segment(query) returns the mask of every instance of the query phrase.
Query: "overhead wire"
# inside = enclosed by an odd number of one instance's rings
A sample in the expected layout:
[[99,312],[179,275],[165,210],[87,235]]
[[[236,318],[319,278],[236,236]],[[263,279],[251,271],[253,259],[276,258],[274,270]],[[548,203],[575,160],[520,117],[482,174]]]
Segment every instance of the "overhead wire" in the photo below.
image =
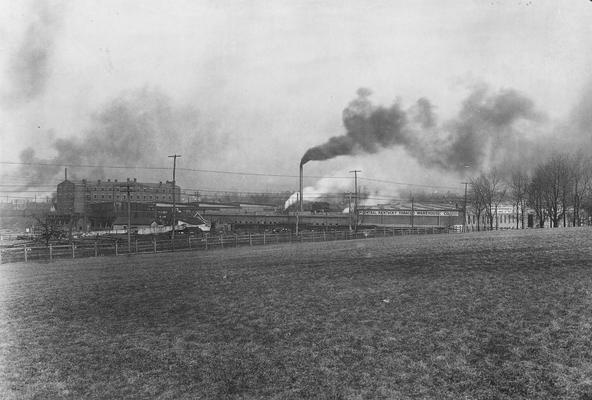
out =
[[[13,183],[12,182],[0,184],[0,193],[31,193],[48,192],[52,190],[45,190],[42,188],[56,188],[57,184],[50,184],[38,182],[27,182],[25,177],[19,176],[3,175],[10,179],[21,180]],[[167,170],[171,167],[129,166],[115,166],[82,164],[31,162],[22,162],[0,161],[0,164],[9,165],[27,165],[94,168],[123,169]],[[287,190],[280,192],[252,192],[235,190],[213,189],[202,188],[198,189],[185,188],[181,190],[181,194],[188,196],[193,196],[197,193],[202,192],[224,194],[238,194],[246,196],[252,196],[261,195],[283,197],[294,190]],[[297,178],[297,175],[231,171],[186,168],[178,167],[177,170],[195,172],[225,174],[241,176],[261,176],[291,178]],[[395,181],[365,177],[361,176],[358,180],[369,182],[411,187],[432,188],[438,188],[451,190],[458,189],[457,187],[438,185],[430,185]],[[320,198],[343,198],[346,192],[309,192],[305,197]],[[351,180],[353,176],[305,176],[305,178],[326,179],[346,179]],[[373,195],[372,197],[366,196],[367,199],[384,200],[397,200],[397,195]],[[27,198],[27,196],[10,196],[2,195],[2,197]]]

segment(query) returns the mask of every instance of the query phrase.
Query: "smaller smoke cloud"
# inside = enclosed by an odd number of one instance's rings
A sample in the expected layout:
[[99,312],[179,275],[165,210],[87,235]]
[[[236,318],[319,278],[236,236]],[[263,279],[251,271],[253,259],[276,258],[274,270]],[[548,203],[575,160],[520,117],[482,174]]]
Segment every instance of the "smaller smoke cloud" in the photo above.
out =
[[27,176],[29,183],[27,187],[54,180],[63,170],[63,165],[84,165],[97,166],[91,169],[84,168],[84,176],[77,177],[73,170],[69,174],[70,178],[104,179],[110,166],[160,167],[166,162],[169,152],[184,148],[184,156],[190,159],[202,159],[209,156],[209,152],[216,152],[225,138],[211,126],[205,126],[197,110],[192,107],[173,104],[170,98],[158,90],[144,88],[123,93],[100,109],[93,117],[88,128],[79,138],[57,139],[51,145],[56,154],[53,158],[47,160],[39,159],[32,148],[25,149],[20,155],[20,162],[33,165],[25,165],[20,172],[22,176]]
[[433,128],[436,124],[437,118],[434,111],[434,107],[431,103],[427,98],[418,98],[416,105],[409,111],[413,116],[413,121],[421,125],[422,128],[427,129]]
[[[316,182],[314,186],[307,186],[303,188],[303,202],[313,202],[321,199],[326,200],[329,193],[334,193],[336,197],[341,195],[344,191],[351,190],[351,182],[347,180],[327,178],[322,178]],[[299,194],[298,192],[294,192],[286,201],[283,208],[286,209],[298,202]],[[336,199],[329,196],[329,200],[335,201]]]
[[51,73],[51,60],[59,27],[61,20],[55,8],[49,2],[32,2],[31,20],[20,45],[14,54],[8,69],[9,79],[13,86],[5,94],[4,103],[11,104],[30,101],[43,93]]
[[513,146],[514,141],[524,138],[524,133],[514,126],[519,120],[530,121],[540,121],[544,119],[543,114],[535,109],[533,101],[520,93],[512,89],[505,89],[492,93],[488,86],[482,84],[475,87],[464,102],[458,116],[454,119],[446,123],[444,128],[449,133],[448,142],[442,157],[438,160],[437,164],[451,170],[461,170],[467,165],[479,168],[486,161],[492,151],[496,152],[498,158],[505,153],[518,151]]

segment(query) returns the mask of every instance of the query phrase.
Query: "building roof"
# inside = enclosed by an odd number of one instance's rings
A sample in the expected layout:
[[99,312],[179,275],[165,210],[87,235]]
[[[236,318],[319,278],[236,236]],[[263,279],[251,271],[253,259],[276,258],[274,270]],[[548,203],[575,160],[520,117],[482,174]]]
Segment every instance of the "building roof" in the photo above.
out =
[[206,223],[206,221],[200,218],[194,217],[190,217],[182,216],[184,217],[179,217],[177,218],[178,222],[178,224],[180,224],[184,223],[188,225],[193,225],[197,226],[198,225],[202,225]]
[[[153,218],[151,218],[143,216],[135,216],[137,217],[132,216],[131,221],[131,225],[150,225],[154,222],[155,222],[159,223]],[[113,225],[127,225],[128,223],[128,217],[126,216],[118,216],[113,223]]]
[[[58,186],[66,183],[70,183],[75,185],[98,186],[96,185],[115,186],[127,186],[127,184],[147,187],[151,187],[155,188],[165,186],[172,186],[172,182],[168,181],[155,183],[151,182],[143,182],[131,180],[130,181],[124,180],[119,181],[117,180],[74,180],[68,179],[61,182]],[[176,189],[180,187],[179,185],[175,185]]]
[[[396,210],[411,210],[412,208],[415,210],[433,210],[437,211],[446,210],[458,210],[459,208],[456,204],[452,203],[440,203],[418,202],[413,203],[409,202],[398,201],[387,204],[364,206],[359,206],[358,209],[373,209]],[[462,208],[462,205],[459,206]]]

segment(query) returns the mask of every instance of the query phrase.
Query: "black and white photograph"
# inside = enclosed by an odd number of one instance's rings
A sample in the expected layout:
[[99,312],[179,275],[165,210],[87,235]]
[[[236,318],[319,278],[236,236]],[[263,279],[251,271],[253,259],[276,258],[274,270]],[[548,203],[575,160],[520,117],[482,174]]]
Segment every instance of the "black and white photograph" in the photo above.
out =
[[395,1],[333,0],[0,0],[0,399],[62,399],[387,399],[559,399],[592,400],[592,1],[521,0]]

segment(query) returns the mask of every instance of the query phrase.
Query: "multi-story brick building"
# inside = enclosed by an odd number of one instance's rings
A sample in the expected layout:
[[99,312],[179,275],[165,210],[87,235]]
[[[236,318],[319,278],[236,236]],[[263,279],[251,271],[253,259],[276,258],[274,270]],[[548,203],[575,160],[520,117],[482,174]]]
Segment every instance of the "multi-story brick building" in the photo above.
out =
[[173,189],[173,185],[170,181],[155,183],[139,182],[135,179],[126,181],[110,180],[105,181],[71,180],[66,179],[57,186],[57,199],[56,210],[58,215],[69,215],[75,218],[76,230],[85,230],[95,225],[104,226],[119,215],[127,212],[128,195],[132,212],[147,212],[154,203],[173,203],[173,190],[176,201],[180,201],[181,189],[177,184]]

